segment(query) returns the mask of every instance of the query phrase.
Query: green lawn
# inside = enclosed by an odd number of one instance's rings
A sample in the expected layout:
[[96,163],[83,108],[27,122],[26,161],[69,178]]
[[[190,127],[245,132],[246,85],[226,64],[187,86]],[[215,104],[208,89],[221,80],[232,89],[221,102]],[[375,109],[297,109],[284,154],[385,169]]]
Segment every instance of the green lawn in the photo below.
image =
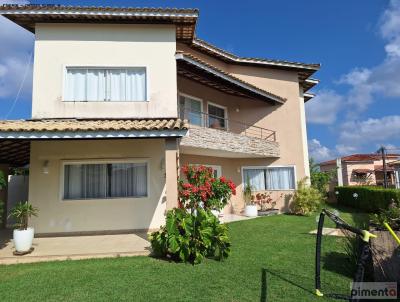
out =
[[[316,228],[315,215],[308,217],[301,217],[286,215],[281,215],[228,224],[232,241],[232,253],[230,258],[223,262],[209,260],[202,264],[195,266],[172,263],[147,257],[139,257],[96,260],[88,260],[0,266],[0,301],[315,301],[330,301],[326,298],[317,298],[313,295],[314,287],[314,259],[315,237],[306,233]],[[347,265],[343,257],[342,246],[337,238],[325,238],[324,247],[332,251],[330,261],[324,263],[323,283],[328,290],[344,293],[348,293],[350,277],[346,270]],[[367,216],[342,209],[343,218],[352,223],[361,223]],[[262,276],[266,272],[266,287]],[[266,291],[267,300],[262,299]]]

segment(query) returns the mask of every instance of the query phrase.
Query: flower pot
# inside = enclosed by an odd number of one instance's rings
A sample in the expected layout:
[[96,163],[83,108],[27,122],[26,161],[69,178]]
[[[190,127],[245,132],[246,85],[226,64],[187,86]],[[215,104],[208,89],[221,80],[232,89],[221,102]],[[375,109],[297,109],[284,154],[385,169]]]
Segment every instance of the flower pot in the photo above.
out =
[[245,208],[245,216],[250,217],[256,217],[258,216],[257,205],[246,205]]
[[211,211],[214,216],[218,218],[220,214],[220,211],[216,210],[211,210]]
[[27,228],[27,230],[21,230],[15,229],[13,232],[13,236],[15,248],[17,252],[25,252],[30,250],[31,249],[34,236],[34,229],[32,228]]

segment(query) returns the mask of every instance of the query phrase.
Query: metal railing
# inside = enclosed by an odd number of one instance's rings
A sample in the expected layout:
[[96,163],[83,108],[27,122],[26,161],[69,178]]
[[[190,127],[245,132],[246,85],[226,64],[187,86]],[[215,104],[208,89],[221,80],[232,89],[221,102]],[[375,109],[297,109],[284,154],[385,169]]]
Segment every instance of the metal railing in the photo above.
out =
[[208,128],[220,130],[257,138],[275,142],[276,140],[276,133],[275,131],[257,126],[247,124],[242,122],[224,118],[218,116],[203,112],[185,109],[180,108],[179,113],[179,117],[182,119],[187,119],[191,126]]

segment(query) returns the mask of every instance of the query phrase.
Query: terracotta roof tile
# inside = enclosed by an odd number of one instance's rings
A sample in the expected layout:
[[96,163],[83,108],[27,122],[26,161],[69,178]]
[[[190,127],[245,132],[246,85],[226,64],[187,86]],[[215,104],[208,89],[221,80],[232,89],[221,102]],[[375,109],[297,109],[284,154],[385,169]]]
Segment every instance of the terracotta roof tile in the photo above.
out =
[[[379,154],[354,154],[347,156],[341,157],[342,162],[348,162],[355,161],[353,162],[362,161],[370,161],[381,160],[382,156]],[[336,159],[332,160],[331,160],[320,163],[319,165],[329,165],[336,164]],[[395,158],[400,157],[400,154],[387,154],[386,156],[390,158]]]
[[219,57],[221,57],[221,54],[225,56],[227,59],[241,63],[267,64],[276,65],[287,67],[303,69],[310,69],[315,71],[320,69],[321,65],[317,63],[304,63],[291,61],[281,60],[268,59],[264,58],[246,57],[240,57],[236,55],[218,47],[198,38],[195,38],[192,45],[194,48],[202,50]]
[[176,119],[40,119],[36,120],[0,120],[0,132],[42,132],[46,131],[55,132],[95,131],[131,131],[154,130],[184,130],[188,129],[188,123],[186,120]]
[[94,6],[44,5],[37,5],[31,4],[25,5],[5,4],[0,7],[0,14],[30,31],[35,33],[35,23],[42,23],[112,23],[135,24],[139,23],[172,24],[176,24],[176,36],[177,40],[186,41],[191,43],[194,37],[196,24],[198,16],[198,9],[158,8],[120,7]]

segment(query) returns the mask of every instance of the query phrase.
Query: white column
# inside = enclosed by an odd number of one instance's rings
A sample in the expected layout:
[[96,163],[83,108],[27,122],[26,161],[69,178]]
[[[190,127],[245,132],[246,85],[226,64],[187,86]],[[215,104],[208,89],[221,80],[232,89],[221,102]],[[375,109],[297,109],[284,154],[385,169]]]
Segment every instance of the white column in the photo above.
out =
[[343,186],[343,176],[342,167],[341,158],[337,158],[336,162],[337,170],[337,176],[338,186]]

